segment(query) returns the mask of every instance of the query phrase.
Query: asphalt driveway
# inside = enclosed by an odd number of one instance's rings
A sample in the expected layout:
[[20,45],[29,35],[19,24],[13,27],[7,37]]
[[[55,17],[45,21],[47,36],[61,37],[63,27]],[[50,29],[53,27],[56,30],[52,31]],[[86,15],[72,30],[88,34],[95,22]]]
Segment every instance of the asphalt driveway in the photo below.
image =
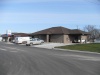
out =
[[24,45],[20,45],[8,44],[0,43],[0,75],[100,75],[100,54],[82,53],[78,52],[62,51],[50,49],[46,49],[33,47],[28,47]]

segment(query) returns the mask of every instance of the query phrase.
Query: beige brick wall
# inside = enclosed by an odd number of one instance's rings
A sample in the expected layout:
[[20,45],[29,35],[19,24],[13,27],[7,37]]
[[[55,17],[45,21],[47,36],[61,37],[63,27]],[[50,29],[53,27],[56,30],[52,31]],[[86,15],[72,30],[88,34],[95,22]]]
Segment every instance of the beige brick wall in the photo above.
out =
[[47,39],[46,41],[46,35],[35,35],[34,38],[39,38],[45,41],[46,43]]
[[[50,41],[50,42],[59,43],[72,43],[73,38],[74,39],[72,36],[66,35],[58,35],[54,34],[56,35],[49,35]],[[36,38],[40,38],[44,40],[46,43],[47,41],[46,37],[47,39],[46,35],[39,35],[37,36],[33,36]],[[87,40],[87,35],[83,35],[79,37],[82,39],[83,40]]]
[[63,39],[63,43],[72,43],[71,37],[68,35],[63,35],[64,41]]
[[83,40],[87,40],[87,35],[82,35],[81,38]]
[[58,43],[63,43],[63,37],[65,36],[61,35],[52,35],[50,36],[51,40],[49,41],[53,42]]
[[51,35],[51,42],[55,42],[62,43],[72,43],[71,37],[68,35]]
[[85,43],[87,42],[87,35],[82,35],[81,38],[81,40],[85,40],[84,44]]

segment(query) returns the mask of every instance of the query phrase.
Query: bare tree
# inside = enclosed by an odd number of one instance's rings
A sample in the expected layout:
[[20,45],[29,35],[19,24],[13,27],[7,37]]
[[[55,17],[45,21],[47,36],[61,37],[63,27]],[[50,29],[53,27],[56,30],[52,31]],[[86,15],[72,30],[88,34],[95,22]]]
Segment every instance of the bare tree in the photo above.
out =
[[95,25],[88,25],[84,27],[84,31],[86,31],[90,33],[90,35],[88,39],[89,40],[95,41],[93,40],[99,38],[100,38],[100,29],[97,29]]

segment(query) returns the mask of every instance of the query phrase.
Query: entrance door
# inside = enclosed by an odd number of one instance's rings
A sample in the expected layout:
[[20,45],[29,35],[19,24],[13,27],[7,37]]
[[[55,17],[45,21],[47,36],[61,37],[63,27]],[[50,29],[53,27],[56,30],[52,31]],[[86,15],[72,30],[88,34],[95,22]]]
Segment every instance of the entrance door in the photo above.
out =
[[78,38],[80,37],[76,36],[73,36],[73,43],[78,43]]
[[49,42],[51,42],[51,35],[49,35]]
[[75,39],[75,43],[78,43],[78,36],[75,36],[75,37],[74,41]]

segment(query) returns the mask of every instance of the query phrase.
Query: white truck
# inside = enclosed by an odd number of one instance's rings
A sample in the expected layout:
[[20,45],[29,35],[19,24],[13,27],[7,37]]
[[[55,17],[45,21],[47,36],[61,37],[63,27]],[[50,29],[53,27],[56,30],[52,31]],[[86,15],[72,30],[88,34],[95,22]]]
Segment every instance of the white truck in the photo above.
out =
[[0,37],[0,41],[2,41],[2,37]]
[[15,37],[14,42],[18,44],[20,44],[25,43],[31,39],[31,37]]

